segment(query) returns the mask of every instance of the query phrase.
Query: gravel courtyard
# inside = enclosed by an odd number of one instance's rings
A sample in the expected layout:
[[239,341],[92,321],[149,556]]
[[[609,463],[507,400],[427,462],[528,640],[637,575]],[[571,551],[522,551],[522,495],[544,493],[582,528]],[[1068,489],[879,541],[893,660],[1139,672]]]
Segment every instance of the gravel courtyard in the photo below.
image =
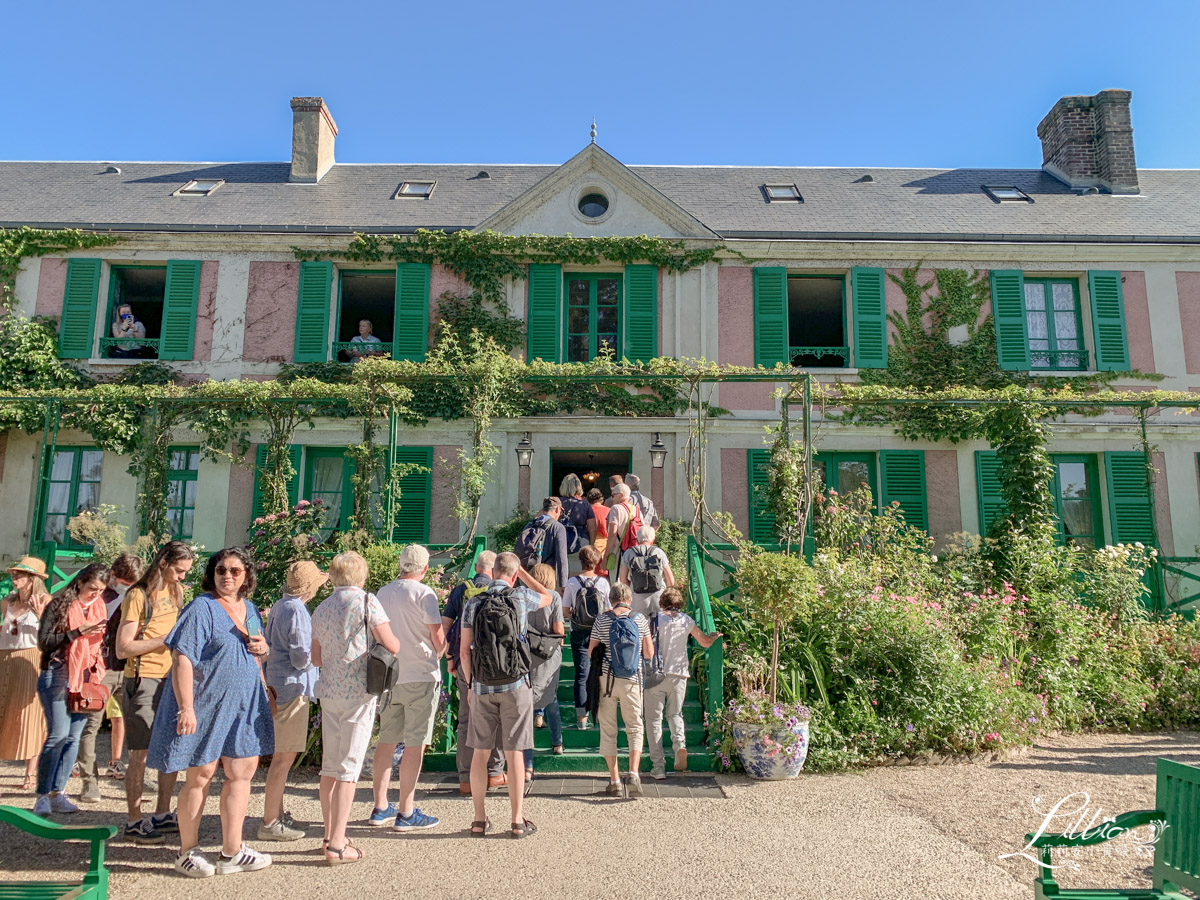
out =
[[[258,819],[247,820],[248,842],[275,855],[275,865],[261,872],[190,882],[171,872],[172,849],[109,843],[110,895],[118,900],[252,896],[265,900],[405,894],[429,898],[683,898],[743,896],[798,898],[1031,898],[1035,866],[1020,857],[997,858],[1023,849],[1023,837],[1043,821],[1033,807],[1035,796],[1043,813],[1065,796],[1086,791],[1099,818],[1154,804],[1154,760],[1160,756],[1200,765],[1200,733],[1062,736],[1041,741],[1027,757],[1007,761],[932,767],[883,768],[847,775],[806,775],[791,783],[759,784],[737,776],[695,780],[639,801],[614,801],[592,793],[601,782],[560,776],[541,779],[525,810],[540,832],[519,843],[499,829],[482,840],[467,837],[471,805],[437,775],[424,782],[417,804],[443,821],[438,829],[408,837],[358,824],[351,831],[368,856],[362,863],[328,869],[319,853],[320,825],[299,843],[269,845],[253,841]],[[57,878],[84,869],[85,846],[37,841],[0,824],[0,880]],[[1128,839],[1078,859],[1079,870],[1058,874],[1063,886],[1148,886],[1151,860]],[[106,781],[103,802],[69,818],[72,824],[122,822],[124,806],[120,783]],[[296,819],[320,823],[315,776],[307,776],[289,794],[288,806]],[[0,803],[31,808],[33,796],[20,793],[19,767],[7,762],[0,765]],[[219,842],[216,796],[212,796],[202,840],[213,855]],[[501,793],[488,798],[488,814],[498,826],[508,821],[507,797]],[[369,811],[368,781],[361,782],[354,814],[361,823]],[[261,786],[251,802],[251,813],[261,813]],[[1060,818],[1052,831],[1070,824]],[[1078,807],[1079,796],[1063,809]]]

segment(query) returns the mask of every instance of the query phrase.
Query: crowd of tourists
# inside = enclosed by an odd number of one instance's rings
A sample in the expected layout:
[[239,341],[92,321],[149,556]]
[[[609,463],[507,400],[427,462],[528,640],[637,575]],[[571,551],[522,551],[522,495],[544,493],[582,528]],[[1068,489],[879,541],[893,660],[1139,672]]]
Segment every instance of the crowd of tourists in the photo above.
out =
[[[244,548],[225,548],[207,558],[196,598],[185,604],[184,584],[197,558],[188,544],[171,540],[148,564],[125,553],[108,566],[90,563],[51,598],[43,561],[26,556],[8,569],[14,589],[0,604],[0,758],[24,762],[25,789],[36,792],[34,812],[42,817],[79,811],[66,789],[74,769],[83,781],[79,802],[99,802],[101,777],[122,780],[128,808],[123,838],[141,844],[161,844],[178,834],[177,872],[192,878],[252,871],[271,865],[271,857],[242,841],[253,777],[262,757],[270,757],[258,841],[298,841],[307,833],[284,807],[289,772],[309,745],[310,706],[320,704],[322,848],[329,865],[361,861],[365,853],[346,836],[356,787],[379,720],[373,762],[373,808],[366,823],[405,832],[436,828],[440,820],[414,805],[424,752],[432,740],[441,696],[441,658],[458,685],[457,760],[460,792],[474,800],[469,834],[484,837],[492,827],[484,809],[487,789],[506,787],[512,810],[507,834],[520,839],[538,831],[523,809],[534,774],[534,726],[549,728],[553,754],[563,753],[563,725],[558,695],[563,643],[569,638],[573,652],[575,728],[599,727],[611,795],[641,796],[640,755],[648,734],[652,779],[666,778],[663,717],[669,725],[676,773],[688,769],[682,706],[688,681],[688,636],[707,648],[720,635],[704,633],[686,613],[666,554],[655,545],[657,514],[632,475],[612,478],[609,501],[570,474],[520,533],[514,552],[477,554],[474,577],[452,589],[443,608],[426,580],[430,559],[427,548],[409,544],[399,555],[397,577],[374,594],[365,590],[368,562],[355,551],[337,554],[324,573],[313,560],[288,566],[284,590],[263,615],[254,602],[257,566]],[[212,863],[199,847],[200,817],[220,769],[221,848]],[[101,773],[95,739],[104,716],[112,723],[111,755]],[[618,767],[618,709],[625,725],[630,766],[623,782]],[[391,801],[393,758],[400,747],[397,800]],[[332,590],[313,609],[327,582]]]

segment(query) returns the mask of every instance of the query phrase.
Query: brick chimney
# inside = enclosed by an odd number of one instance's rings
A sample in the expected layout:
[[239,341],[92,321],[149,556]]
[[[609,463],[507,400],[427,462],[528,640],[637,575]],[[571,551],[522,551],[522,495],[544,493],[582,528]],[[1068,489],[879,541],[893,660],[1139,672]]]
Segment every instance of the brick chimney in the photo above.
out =
[[293,112],[293,132],[290,182],[316,183],[324,176],[334,163],[334,142],[338,129],[327,106],[321,97],[295,97],[290,101]]
[[1043,149],[1043,169],[1074,188],[1103,187],[1115,194],[1138,194],[1139,190],[1130,116],[1131,91],[1105,90],[1093,96],[1071,96],[1060,99],[1040,123],[1037,130]]

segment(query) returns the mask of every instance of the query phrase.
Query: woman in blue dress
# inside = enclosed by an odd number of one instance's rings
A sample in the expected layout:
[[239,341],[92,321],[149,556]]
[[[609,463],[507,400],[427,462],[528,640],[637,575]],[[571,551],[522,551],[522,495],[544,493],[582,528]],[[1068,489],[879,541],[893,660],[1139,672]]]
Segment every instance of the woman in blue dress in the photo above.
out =
[[[177,811],[181,848],[174,868],[181,874],[198,877],[258,870],[271,864],[271,858],[242,844],[242,835],[253,776],[260,756],[274,753],[274,734],[271,712],[263,681],[260,661],[268,651],[258,610],[245,598],[252,593],[256,581],[253,561],[244,550],[232,548],[219,551],[208,560],[202,583],[204,593],[184,608],[164,644],[173,651],[173,665],[155,720],[146,764],[163,772],[186,772],[186,781],[179,794]],[[221,794],[223,849],[214,866],[198,852],[198,831],[208,792],[219,761],[224,769],[225,781]]]

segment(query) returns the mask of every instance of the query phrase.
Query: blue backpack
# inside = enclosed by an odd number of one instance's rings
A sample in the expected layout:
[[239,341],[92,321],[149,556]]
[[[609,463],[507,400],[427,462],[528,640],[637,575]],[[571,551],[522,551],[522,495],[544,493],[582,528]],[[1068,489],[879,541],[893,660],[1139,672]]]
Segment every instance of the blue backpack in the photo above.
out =
[[608,643],[610,674],[618,678],[635,678],[640,674],[642,655],[641,651],[642,639],[638,625],[632,613],[625,616],[613,615],[613,620],[610,626]]

